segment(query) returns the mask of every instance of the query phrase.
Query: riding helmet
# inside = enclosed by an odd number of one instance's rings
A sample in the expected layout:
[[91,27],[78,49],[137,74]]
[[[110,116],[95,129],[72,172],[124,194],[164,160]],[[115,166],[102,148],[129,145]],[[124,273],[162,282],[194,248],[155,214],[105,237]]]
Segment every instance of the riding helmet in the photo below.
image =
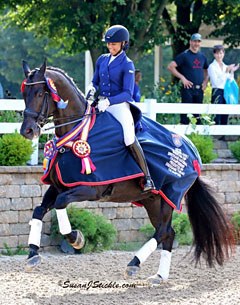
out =
[[108,43],[111,42],[129,42],[129,34],[128,29],[121,25],[114,25],[109,28],[105,34],[104,39],[104,41]]

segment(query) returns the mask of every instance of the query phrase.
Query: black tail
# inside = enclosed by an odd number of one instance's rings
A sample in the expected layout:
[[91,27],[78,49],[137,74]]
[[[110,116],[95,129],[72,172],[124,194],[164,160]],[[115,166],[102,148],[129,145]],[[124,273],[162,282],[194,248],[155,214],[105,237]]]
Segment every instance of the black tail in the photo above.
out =
[[230,224],[227,220],[225,215],[222,209],[212,194],[213,192],[210,187],[199,178],[198,177],[185,196],[187,205],[188,213],[192,228],[194,237],[193,246],[195,246],[194,255],[197,264],[199,262],[201,255],[206,259],[207,264],[212,267],[216,261],[221,266],[233,251],[234,240]]

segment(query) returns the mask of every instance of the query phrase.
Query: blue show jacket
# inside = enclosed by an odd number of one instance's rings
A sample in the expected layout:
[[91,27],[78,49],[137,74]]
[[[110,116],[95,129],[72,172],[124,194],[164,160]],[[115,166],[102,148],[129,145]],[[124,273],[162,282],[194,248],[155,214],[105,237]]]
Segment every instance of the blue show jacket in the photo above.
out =
[[100,96],[103,96],[108,98],[110,102],[110,105],[117,104],[124,102],[133,102],[133,97],[132,99],[133,94],[135,75],[134,77],[135,70],[133,62],[127,57],[124,51],[118,56],[109,64],[109,61],[111,57],[111,54],[103,54],[97,59],[96,66],[92,82],[94,87],[98,90]]

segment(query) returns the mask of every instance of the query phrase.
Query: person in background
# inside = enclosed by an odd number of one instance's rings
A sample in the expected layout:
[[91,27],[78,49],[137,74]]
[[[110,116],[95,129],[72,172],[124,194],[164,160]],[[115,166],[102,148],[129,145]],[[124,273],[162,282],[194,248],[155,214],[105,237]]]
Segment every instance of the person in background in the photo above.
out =
[[141,100],[141,93],[140,89],[139,84],[142,79],[142,74],[140,70],[138,69],[136,69],[135,72],[135,81],[133,95],[133,100],[136,102],[140,102]]
[[145,175],[145,180],[143,188],[143,191],[149,191],[155,188],[149,172],[148,166],[142,149],[135,134],[135,129],[133,117],[130,108],[130,103],[133,102],[134,74],[135,68],[133,62],[127,56],[125,51],[128,49],[129,43],[129,32],[123,25],[114,25],[108,29],[103,40],[107,43],[109,54],[102,54],[97,60],[94,75],[91,83],[87,91],[86,98],[90,106],[94,100],[94,95],[97,90],[99,92],[97,109],[101,112],[107,111],[112,114],[121,125],[123,129],[124,141],[129,150]]
[[[176,77],[180,79],[183,85],[181,89],[181,97],[182,103],[202,103],[203,101],[204,91],[206,88],[208,81],[208,71],[207,73],[208,66],[207,59],[204,54],[200,52],[200,47],[202,39],[200,33],[196,33],[191,36],[189,49],[188,49],[176,56],[175,60],[171,62],[168,66],[168,70]],[[181,118],[180,122],[183,124],[188,124],[189,120],[186,114],[181,114]],[[195,114],[197,117],[199,116]]]
[[[226,102],[224,98],[224,88],[226,81],[228,77],[233,77],[233,73],[239,68],[239,63],[238,65],[232,64],[227,66],[223,61],[225,55],[225,51],[223,46],[221,45],[217,45],[213,47],[214,61],[209,65],[208,72],[209,77],[212,88],[212,96],[211,103],[216,104],[226,104]],[[215,123],[219,125],[226,125],[228,122],[228,115],[216,115],[214,119]]]

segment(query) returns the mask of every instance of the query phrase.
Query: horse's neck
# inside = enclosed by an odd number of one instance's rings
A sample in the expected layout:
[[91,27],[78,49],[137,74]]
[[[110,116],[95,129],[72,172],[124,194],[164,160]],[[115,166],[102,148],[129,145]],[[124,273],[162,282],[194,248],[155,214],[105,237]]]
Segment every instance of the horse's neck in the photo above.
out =
[[[80,97],[77,90],[63,74],[57,71],[51,71],[48,71],[48,75],[53,81],[57,89],[58,94],[63,101],[67,103],[67,107],[64,109],[60,109],[56,106],[56,110],[54,113],[55,125],[63,124],[69,122],[71,122],[83,116],[85,112],[86,104],[84,100],[84,97]],[[56,128],[56,135],[60,137],[70,131],[77,123],[72,123]]]

